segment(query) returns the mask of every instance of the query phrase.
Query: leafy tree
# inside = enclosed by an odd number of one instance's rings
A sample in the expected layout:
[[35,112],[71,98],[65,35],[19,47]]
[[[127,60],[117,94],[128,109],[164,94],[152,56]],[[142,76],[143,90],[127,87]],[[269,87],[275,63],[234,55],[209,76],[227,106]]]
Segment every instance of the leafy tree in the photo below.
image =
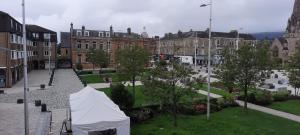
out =
[[123,84],[115,84],[117,85],[112,85],[111,88],[111,95],[112,101],[118,105],[119,105],[120,108],[124,110],[129,110],[133,107],[134,103],[134,101],[133,96]]
[[236,80],[240,87],[244,92],[244,108],[247,109],[247,103],[248,93],[248,89],[255,84],[257,77],[257,73],[258,75],[259,71],[257,67],[257,57],[255,56],[256,52],[255,53],[256,49],[254,47],[248,44],[244,44],[246,45],[242,45],[240,49],[237,51],[236,60]]
[[152,100],[158,102],[163,106],[171,105],[172,112],[173,118],[174,126],[177,126],[177,118],[178,106],[179,102],[183,97],[192,93],[192,82],[190,79],[193,73],[191,69],[184,68],[184,66],[176,62],[172,59],[171,59],[170,63],[167,63],[163,61],[159,62],[155,68],[150,70],[148,75],[143,78],[143,83],[145,87],[144,94]]
[[289,81],[290,85],[292,85],[295,89],[295,95],[299,95],[300,81],[300,48],[299,48],[296,53],[295,53],[293,57],[291,57],[291,61],[289,65],[289,73],[288,78],[289,76]]
[[93,71],[96,65],[97,66],[100,68],[100,72],[99,70],[100,74],[102,69],[103,68],[107,67],[109,63],[108,59],[108,55],[107,52],[106,52],[102,50],[97,50],[91,49],[93,50],[89,50],[89,52],[87,54],[87,61],[93,64]]
[[266,41],[260,41],[256,46],[255,52],[256,60],[256,65],[259,72],[258,76],[257,77],[257,81],[261,83],[263,83],[267,76],[267,74],[269,74],[272,69],[272,61],[269,52],[270,42]]
[[127,47],[118,51],[117,59],[118,65],[119,63],[118,72],[120,76],[121,74],[120,78],[127,79],[128,79],[132,82],[133,86],[133,95],[135,98],[135,83],[137,79],[137,76],[141,75],[144,71],[149,59],[149,52],[143,48],[135,45],[133,45],[128,47]]
[[236,58],[233,50],[229,50],[231,49],[229,47],[225,47],[225,48],[222,55],[223,57],[222,59],[223,63],[216,72],[216,73],[218,77],[229,92],[232,93],[233,90],[235,85],[236,75],[237,74],[236,71],[237,66],[236,63]]

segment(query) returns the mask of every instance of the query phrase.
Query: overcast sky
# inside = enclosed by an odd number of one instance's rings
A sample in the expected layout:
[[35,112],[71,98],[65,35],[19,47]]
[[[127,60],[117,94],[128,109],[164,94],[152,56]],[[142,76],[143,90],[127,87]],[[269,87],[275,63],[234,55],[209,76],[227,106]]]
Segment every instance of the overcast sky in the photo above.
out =
[[[63,31],[69,31],[70,23],[73,22],[75,28],[81,28],[82,25],[85,25],[86,29],[109,30],[109,26],[113,25],[115,31],[126,31],[127,27],[131,27],[133,32],[141,33],[144,25],[150,36],[159,35],[169,32],[177,32],[178,30],[187,31],[191,29],[204,30],[208,27],[209,8],[200,8],[199,5],[209,2],[209,0],[26,0],[26,5],[27,23],[36,24],[53,30],[58,32]],[[288,19],[292,12],[294,0],[213,0],[213,31],[229,31],[235,29],[243,28],[242,32],[248,33],[261,32],[265,32],[284,31],[286,27]],[[0,0],[0,10],[8,13],[18,20],[21,20],[21,0]]]

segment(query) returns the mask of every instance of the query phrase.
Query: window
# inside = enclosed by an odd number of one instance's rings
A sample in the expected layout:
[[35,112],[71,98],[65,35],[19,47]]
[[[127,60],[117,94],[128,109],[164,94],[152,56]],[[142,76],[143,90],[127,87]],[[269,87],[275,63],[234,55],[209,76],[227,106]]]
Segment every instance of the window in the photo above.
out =
[[44,51],[44,55],[47,56],[49,55],[49,52],[48,51]]
[[10,34],[10,42],[13,43],[14,41],[13,42],[14,38],[13,34]]
[[84,36],[89,36],[89,31],[84,31]]
[[81,30],[77,30],[77,36],[82,36],[82,31]]
[[93,42],[93,48],[91,49],[96,49],[96,42]]
[[68,50],[65,51],[66,55],[68,55]]
[[44,42],[44,46],[47,47],[49,46],[49,42]]
[[12,50],[11,53],[11,59],[16,60],[17,58],[17,52],[14,50]]
[[103,32],[99,32],[99,37],[103,37],[104,36]]
[[36,56],[38,55],[38,52],[37,51],[33,51],[33,55]]
[[50,39],[51,34],[45,33],[44,35],[44,39]]
[[106,32],[106,37],[110,37],[110,33],[108,32]]
[[81,49],[81,41],[77,41],[77,48],[80,49]]
[[86,49],[89,49],[89,45],[88,42],[85,46]]
[[13,21],[11,18],[11,28],[12,30],[14,26]]
[[37,42],[33,42],[33,46],[37,46]]
[[100,45],[100,49],[103,50],[103,42],[101,42]]
[[33,38],[38,39],[39,38],[39,34],[37,33],[32,33]]

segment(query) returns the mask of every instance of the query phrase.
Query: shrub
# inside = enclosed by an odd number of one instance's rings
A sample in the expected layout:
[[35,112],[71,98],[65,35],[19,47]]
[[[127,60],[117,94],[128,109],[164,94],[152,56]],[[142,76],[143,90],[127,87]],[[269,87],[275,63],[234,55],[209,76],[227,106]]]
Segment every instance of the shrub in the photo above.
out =
[[269,105],[273,102],[273,98],[271,92],[269,91],[264,90],[262,91],[259,90],[255,92],[255,104],[262,105]]
[[134,100],[133,96],[123,84],[115,84],[117,85],[112,85],[111,88],[111,98],[114,102],[115,103],[122,109],[127,110],[131,110],[131,108],[132,108],[134,104]]
[[277,91],[279,92],[275,92],[272,94],[274,101],[285,101],[289,99],[289,95],[290,95],[288,91]]
[[78,63],[77,65],[76,63],[76,69],[78,70],[82,70],[83,68],[82,64]]

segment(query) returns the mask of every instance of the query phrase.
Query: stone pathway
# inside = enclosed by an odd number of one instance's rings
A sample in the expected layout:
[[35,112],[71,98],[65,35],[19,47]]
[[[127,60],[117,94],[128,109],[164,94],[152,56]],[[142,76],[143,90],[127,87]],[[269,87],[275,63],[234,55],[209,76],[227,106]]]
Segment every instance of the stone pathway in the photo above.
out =
[[[261,106],[259,106],[254,104],[248,103],[247,105],[249,109],[257,110],[258,111],[273,115],[284,118],[288,119],[293,121],[300,122],[300,116],[299,116],[292,114],[276,110]],[[244,101],[236,100],[236,104],[237,102],[240,106],[244,107]]]
[[[215,93],[210,93],[210,97],[215,98],[222,98],[222,96],[221,95],[213,94]],[[197,91],[199,94],[206,95],[207,97],[208,93],[209,92],[202,90],[198,90]]]

